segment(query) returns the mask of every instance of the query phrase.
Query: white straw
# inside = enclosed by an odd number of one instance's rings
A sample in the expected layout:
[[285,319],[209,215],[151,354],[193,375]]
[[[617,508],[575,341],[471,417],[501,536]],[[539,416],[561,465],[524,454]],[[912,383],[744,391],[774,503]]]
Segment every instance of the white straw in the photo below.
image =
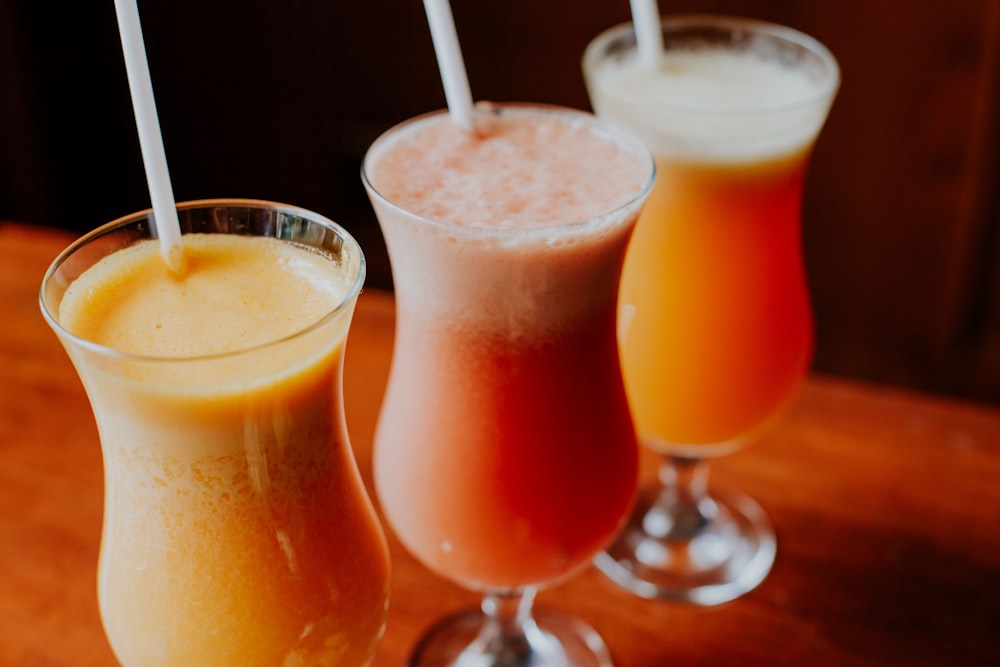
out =
[[660,59],[663,48],[662,34],[657,0],[630,0],[634,28],[636,36],[639,61],[644,67],[651,68],[655,67]]
[[155,104],[136,0],[115,0],[120,35],[139,139],[153,210],[155,231],[160,243],[161,253],[168,267],[176,268],[183,259],[181,235]]
[[468,131],[472,131],[472,97],[454,23],[452,12],[448,0],[423,0],[450,114],[454,122]]

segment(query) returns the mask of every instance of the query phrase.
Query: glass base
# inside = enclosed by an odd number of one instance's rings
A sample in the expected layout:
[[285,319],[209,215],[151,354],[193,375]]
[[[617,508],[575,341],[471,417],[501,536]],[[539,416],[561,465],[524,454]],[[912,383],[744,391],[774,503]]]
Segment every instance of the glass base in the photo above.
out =
[[409,662],[409,667],[613,667],[610,654],[601,636],[588,625],[577,619],[549,610],[540,610],[524,623],[524,634],[516,637],[503,637],[487,624],[485,615],[479,610],[475,609],[447,617],[431,628],[418,644]]
[[765,513],[757,503],[746,496],[730,494],[721,497],[709,496],[699,498],[696,510],[683,513],[663,501],[640,503],[623,531],[612,546],[594,560],[598,569],[619,585],[643,598],[688,602],[706,606],[728,602],[752,590],[762,582],[772,567],[776,551],[775,533]]

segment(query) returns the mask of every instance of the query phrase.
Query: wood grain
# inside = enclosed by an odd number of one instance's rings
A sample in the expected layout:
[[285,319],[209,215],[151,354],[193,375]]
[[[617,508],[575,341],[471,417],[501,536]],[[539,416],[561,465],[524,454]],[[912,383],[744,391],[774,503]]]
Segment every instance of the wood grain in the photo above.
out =
[[[779,554],[773,572],[760,588],[734,603],[707,609],[635,599],[591,571],[540,595],[537,603],[570,612],[590,622],[605,636],[619,667],[700,666],[990,666],[1000,662],[1000,411],[983,406],[826,376],[812,376],[782,421],[758,443],[717,463],[712,483],[736,486],[755,497],[768,510],[779,534]],[[62,349],[38,313],[37,290],[45,267],[72,238],[62,233],[8,224],[0,225],[0,634],[0,665],[104,667],[116,664],[102,632],[97,611],[95,577],[102,508],[102,476],[99,443],[85,395]],[[391,357],[393,301],[387,292],[367,289],[362,295],[348,345],[345,385],[347,417],[362,474],[370,481],[371,440]],[[436,617],[476,603],[475,596],[428,574],[391,538],[394,580],[389,624],[374,666],[402,666],[414,642]],[[654,461],[644,458],[644,476],[648,478]]]

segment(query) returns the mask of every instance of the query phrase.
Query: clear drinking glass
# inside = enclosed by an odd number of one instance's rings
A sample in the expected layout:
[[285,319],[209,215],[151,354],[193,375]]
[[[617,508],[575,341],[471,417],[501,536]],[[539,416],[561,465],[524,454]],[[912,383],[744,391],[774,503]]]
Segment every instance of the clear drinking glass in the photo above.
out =
[[389,130],[371,146],[362,175],[386,239],[394,278],[397,318],[393,363],[375,437],[374,476],[385,517],[410,552],[436,574],[484,595],[481,608],[443,620],[419,643],[410,665],[511,666],[610,665],[608,650],[596,632],[575,618],[533,608],[534,593],[587,567],[620,528],[635,496],[638,448],[622,382],[615,335],[618,283],[626,244],[653,177],[653,159],[639,140],[606,127],[590,114],[547,106],[477,106],[475,133],[464,133],[443,112],[418,117]]
[[643,491],[632,518],[616,543],[597,559],[598,567],[617,582],[640,596],[713,604],[733,599],[758,585],[770,570],[776,551],[775,533],[762,509],[749,497],[708,487],[709,458],[735,450],[754,438],[786,405],[808,369],[813,343],[813,325],[800,245],[801,203],[807,163],[839,85],[839,68],[830,51],[811,37],[785,27],[747,19],[719,16],[676,16],[662,19],[664,48],[661,60],[651,67],[639,62],[632,24],[619,25],[597,36],[587,48],[581,65],[596,114],[641,136],[655,155],[658,179],[628,249],[622,282],[619,331],[623,372],[641,443],[664,456],[657,486]]
[[[107,224],[76,241],[55,260],[43,279],[40,296],[42,312],[66,349],[86,389],[98,425],[105,470],[105,508],[98,576],[101,617],[112,648],[125,667],[258,665],[290,667],[309,664],[355,667],[369,663],[386,621],[390,566],[385,538],[361,480],[348,439],[342,403],[343,348],[366,268],[362,251],[353,238],[336,224],[308,211],[269,202],[238,200],[206,200],[177,206],[186,247],[195,234],[272,237],[304,249],[330,266],[343,287],[342,298],[325,306],[325,315],[285,336],[236,350],[195,356],[143,356],[80,338],[63,326],[65,293],[84,272],[123,248],[133,252],[153,240],[152,212],[141,212]],[[218,299],[216,321],[256,306],[252,297],[242,300]],[[308,298],[312,273],[281,299]],[[197,259],[183,280],[211,271],[210,260]],[[259,265],[265,283],[278,260],[263,254]],[[190,338],[211,347],[212,330],[190,331]],[[173,313],[158,302],[156,318],[169,319]],[[271,313],[256,311],[263,328]]]

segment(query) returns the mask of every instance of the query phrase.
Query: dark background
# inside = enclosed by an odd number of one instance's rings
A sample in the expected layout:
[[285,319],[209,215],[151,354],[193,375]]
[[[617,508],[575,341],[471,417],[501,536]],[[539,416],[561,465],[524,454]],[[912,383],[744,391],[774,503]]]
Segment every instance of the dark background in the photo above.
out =
[[[1000,404],[1000,176],[1000,0],[963,0],[946,4],[891,0],[663,0],[663,11],[732,13],[780,22],[810,33],[828,45],[841,62],[844,83],[813,159],[804,212],[805,249],[818,326],[816,370]],[[380,132],[409,116],[445,106],[421,0],[245,0],[139,0],[139,9],[176,200],[212,197],[248,197],[277,200],[313,209],[342,223],[361,240],[370,262],[369,286],[392,286],[381,237],[357,175],[364,150]],[[58,3],[0,0],[0,218],[84,230],[149,205],[112,0]],[[629,18],[628,0],[452,0],[474,98],[481,100],[537,101],[589,109],[578,60],[597,32]]]

